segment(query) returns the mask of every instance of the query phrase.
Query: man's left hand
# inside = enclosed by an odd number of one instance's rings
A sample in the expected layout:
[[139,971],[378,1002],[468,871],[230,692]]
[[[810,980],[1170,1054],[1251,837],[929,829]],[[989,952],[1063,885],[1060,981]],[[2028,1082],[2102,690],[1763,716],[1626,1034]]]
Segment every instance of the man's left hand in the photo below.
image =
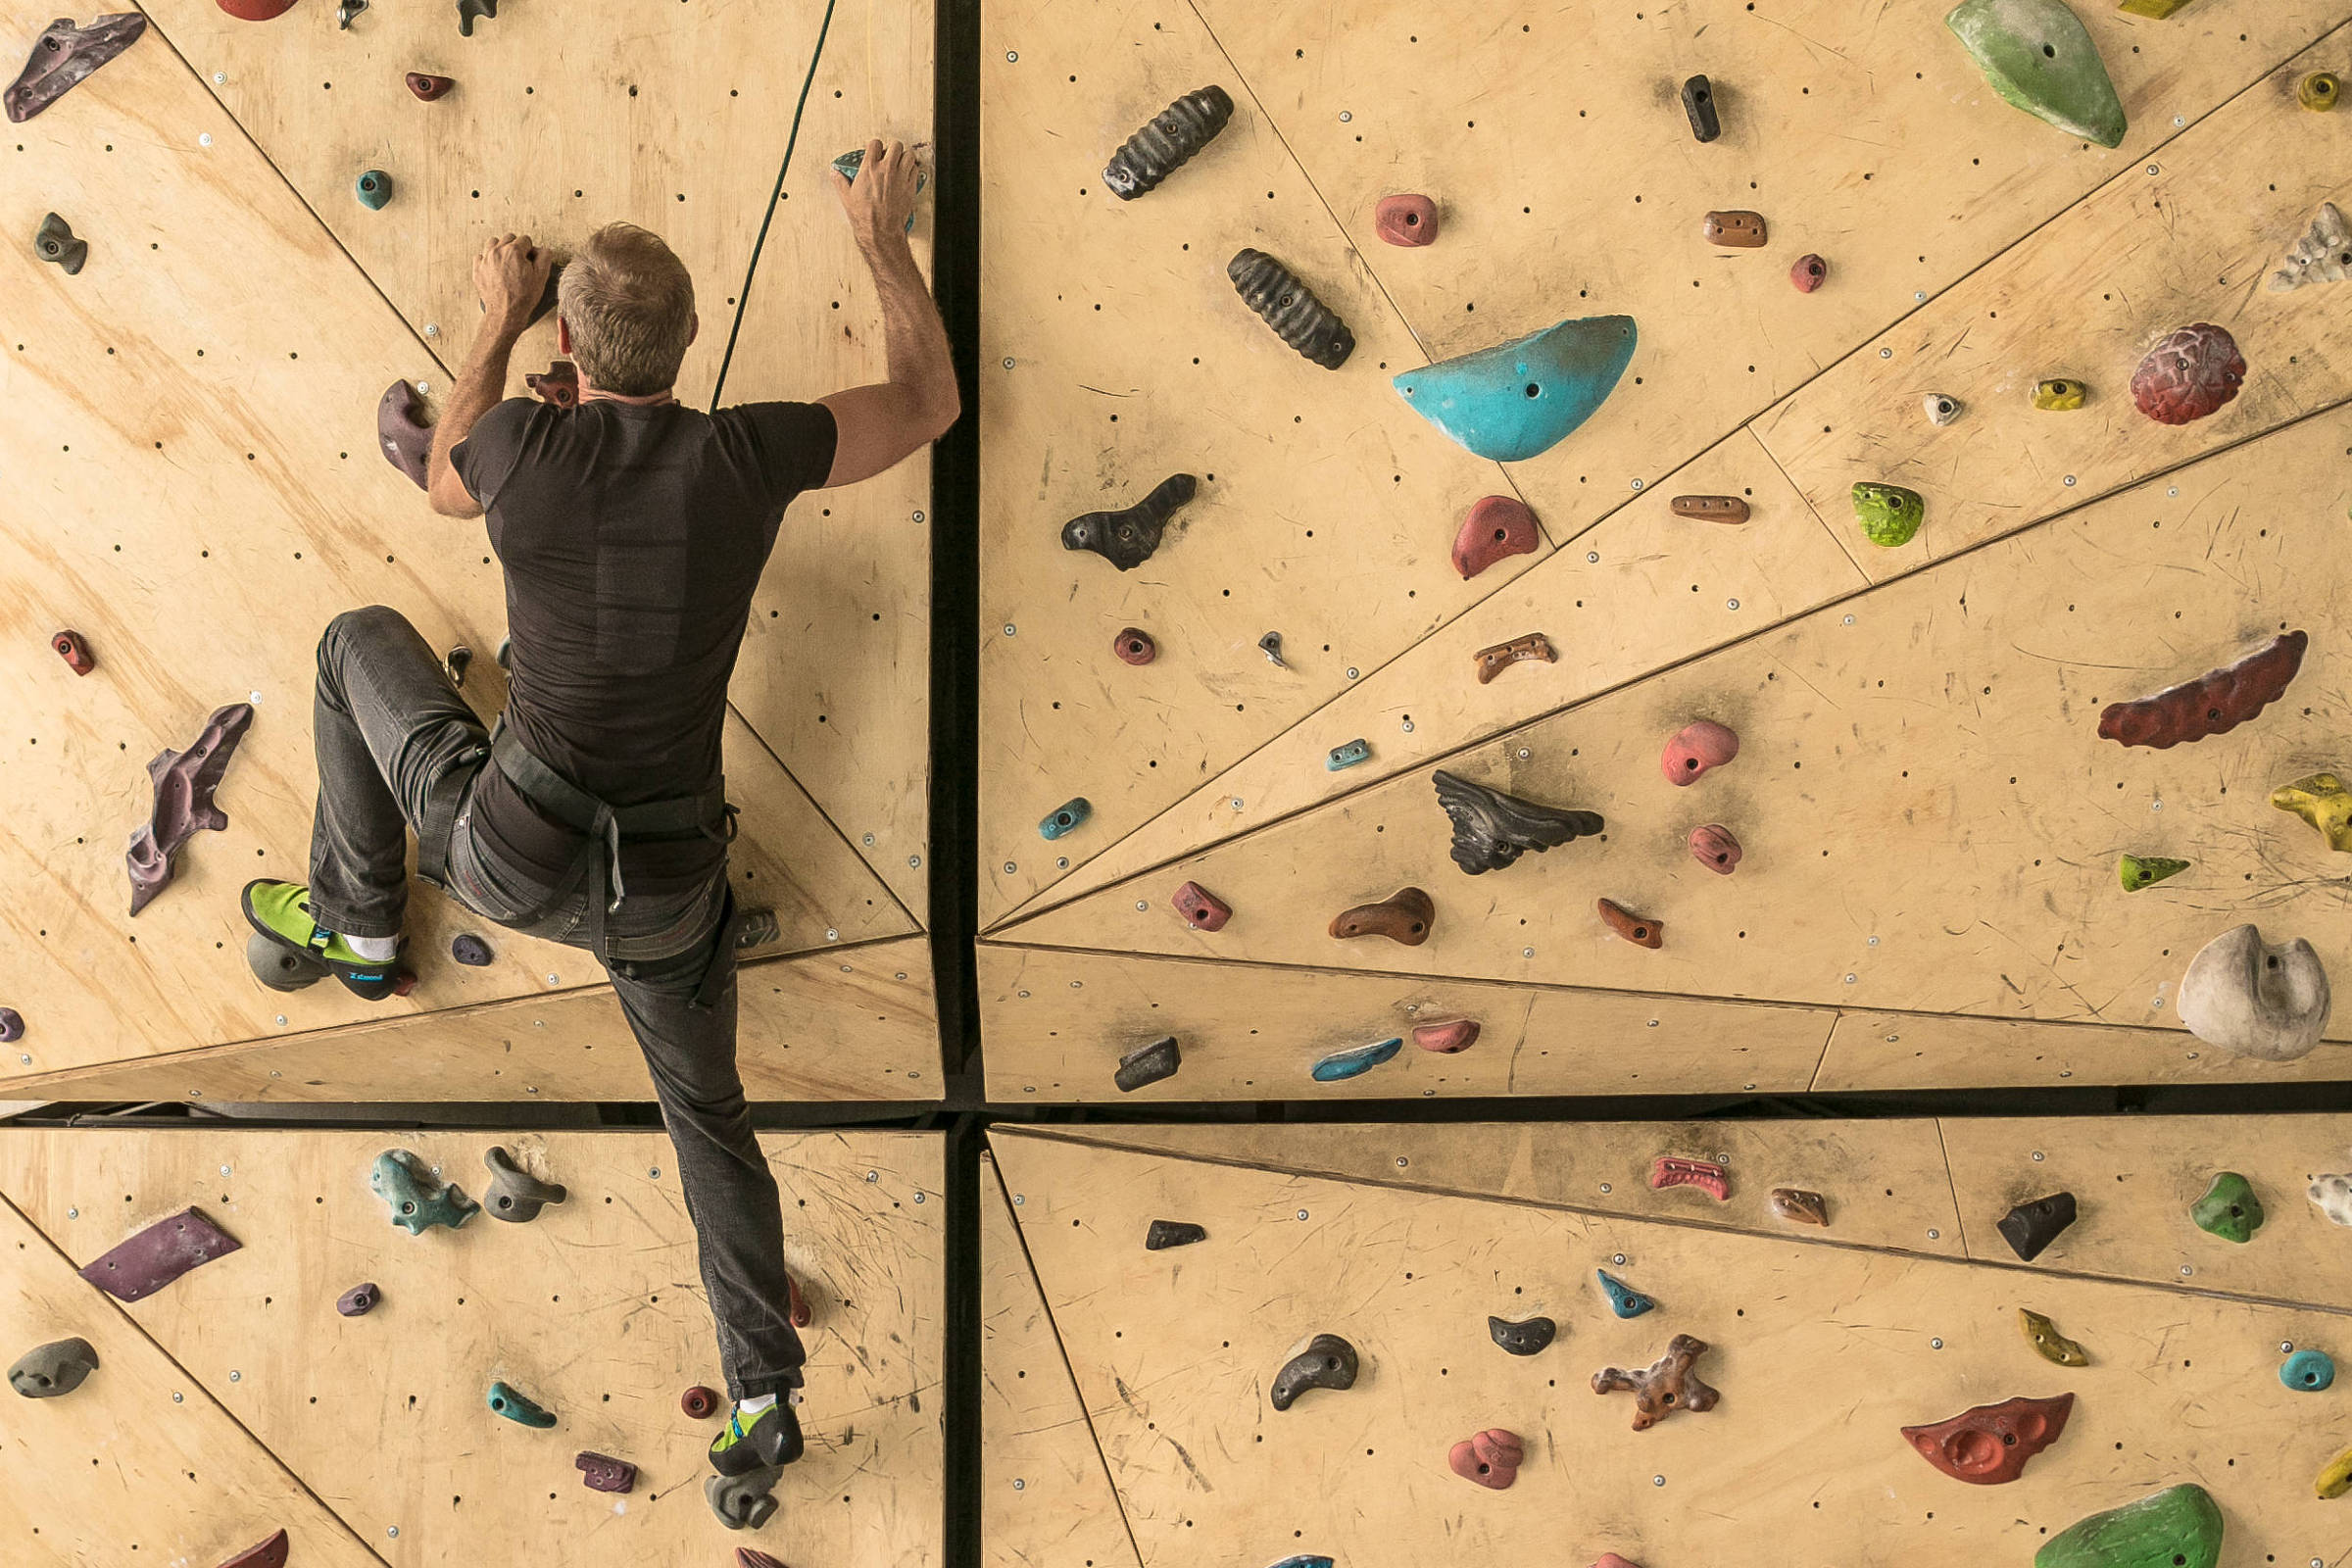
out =
[[534,244],[530,236],[510,234],[488,241],[474,262],[473,278],[491,330],[511,336],[518,335],[544,293],[553,259]]

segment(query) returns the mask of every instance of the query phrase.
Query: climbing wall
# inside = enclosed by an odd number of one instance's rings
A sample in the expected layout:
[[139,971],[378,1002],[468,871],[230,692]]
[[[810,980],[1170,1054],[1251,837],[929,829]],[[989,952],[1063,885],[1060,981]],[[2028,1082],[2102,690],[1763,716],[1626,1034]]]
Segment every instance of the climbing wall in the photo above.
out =
[[[1183,1064],[1136,1094],[1176,1100],[1958,1087],[2341,1078],[2340,1021],[2300,1060],[2253,1060],[2185,1034],[2178,995],[2190,956],[2246,920],[2343,970],[2340,869],[2326,838],[2266,802],[2273,788],[2342,764],[2344,379],[2352,345],[2336,285],[2264,286],[2342,183],[2352,122],[2299,105],[2306,78],[2352,68],[2352,6],[2200,0],[2165,20],[2077,5],[2130,120],[2112,151],[2004,104],[1934,7],[1889,13],[1778,0],[1624,14],[1582,5],[1452,19],[1393,0],[1346,8],[1204,1],[989,8],[984,91],[981,997],[993,1097],[1105,1099],[1122,1055],[1173,1036]],[[1638,323],[1631,365],[1588,422],[1534,458],[1493,464],[1447,439],[1389,385],[1393,376],[1577,318],[1618,314]],[[2167,751],[2100,739],[2101,710],[2203,675],[2292,630],[2309,635],[2300,674],[2258,717]],[[1604,829],[1470,877],[1432,777],[1439,770],[1539,807],[1598,812]],[[2133,370],[2159,338],[2197,321],[2224,324],[2250,369],[2219,412],[2173,426],[2134,407]],[[1352,329],[1357,347],[1337,371],[1307,362],[1258,321],[1221,270],[1244,245],[1275,255]],[[1171,99],[1215,82],[1233,99],[1231,123],[1158,188],[1128,202],[1102,188],[1104,160]],[[1132,570],[1060,542],[1069,518],[1131,506],[1178,470],[1200,487]],[[1492,494],[1532,510],[1531,547],[1463,576],[1448,555],[1471,505]],[[1411,1049],[1357,1077],[1309,1076],[1323,1058],[1466,1018],[1481,1028],[1459,1055]],[[1660,775],[1668,741],[1696,719],[1736,732],[1738,758],[1680,789]],[[1415,887],[1430,898],[1418,942],[1332,935],[1335,917]],[[1849,495],[1857,482],[1916,491],[1925,520],[1907,543],[1874,544]],[[1434,243],[1384,244],[1375,208],[1406,192],[1434,201]],[[1761,215],[1762,246],[1712,245],[1703,220],[1719,210]],[[1723,132],[1696,141],[1680,89],[1705,73]],[[2124,855],[2189,861],[2162,884],[2125,891]],[[1175,906],[1190,882],[1232,911],[1206,930]],[[1481,666],[1479,655],[1537,635],[1551,656]],[[2078,410],[2034,407],[2042,380],[2088,388]],[[1690,847],[1699,828],[1737,844],[1728,875]],[[1689,515],[1686,496],[1736,500],[1744,522]],[[1132,628],[1157,645],[1141,666],[1113,647]],[[1790,286],[1805,257],[1827,264],[1814,290]]]
[[[16,1097],[332,1099],[650,1098],[650,1088],[591,959],[489,929],[495,960],[477,969],[450,961],[450,938],[480,923],[423,889],[411,907],[408,997],[368,1005],[328,985],[280,996],[246,972],[237,890],[251,876],[303,874],[315,779],[309,725],[314,644],[335,612],[376,602],[399,608],[436,648],[473,651],[463,693],[487,719],[502,706],[503,595],[479,523],[434,517],[410,482],[370,450],[378,395],[406,377],[436,407],[477,330],[469,261],[487,236],[520,230],[561,251],[603,221],[627,218],[666,234],[697,276],[701,330],[679,387],[689,401],[755,399],[813,397],[883,374],[877,307],[824,181],[829,157],[872,133],[927,137],[932,74],[930,7],[714,8],[514,1],[462,37],[453,6],[338,6],[316,0],[268,23],[239,22],[210,0],[161,0],[144,37],[8,137],[3,221],[26,242],[53,210],[90,249],[74,276],[20,243],[7,248],[4,466],[20,501],[0,522],[6,683],[23,696],[0,749],[0,864],[17,911],[0,934],[0,1001],[25,1020],[0,1066]],[[777,910],[781,936],[745,972],[746,1075],[769,1098],[932,1099],[938,1090],[927,937],[928,461],[919,457],[876,482],[796,502],[758,595],[732,696],[724,764],[743,826],[732,857],[739,900]],[[226,829],[196,834],[176,858],[176,880],[134,921],[122,851],[150,808],[147,759],[190,744],[215,709],[245,702],[255,715],[217,794]],[[53,10],[6,0],[0,37],[28,50]],[[524,336],[509,392],[554,358],[552,319]],[[96,666],[81,678],[45,644],[62,627],[84,638]],[[456,85],[429,103],[403,84],[408,71],[450,76]],[[363,205],[355,184],[368,171],[392,176],[389,202]],[[778,167],[798,128],[791,165],[752,270]],[[914,241],[930,251],[927,203]]]
[[[1076,1561],[1055,1546],[1101,1465],[1139,1561],[1262,1567],[1302,1554],[1356,1568],[1459,1560],[1752,1562],[1760,1540],[1804,1544],[1794,1562],[2021,1563],[2075,1520],[2184,1482],[2209,1491],[2224,1522],[2223,1563],[2335,1561],[2343,1529],[2313,1480],[2352,1440],[2339,1390],[2300,1386],[2313,1351],[2341,1353],[2352,1240],[2302,1194],[2311,1178],[2344,1163],[2352,1121],[2319,1116],[2009,1121],[998,1129],[993,1143],[1029,1277],[1003,1287],[987,1366],[1007,1423],[1034,1438],[989,1474],[992,1561]],[[2073,1396],[2062,1428],[2005,1483],[1970,1484],[1925,1459],[1902,1435],[1984,1405]],[[1683,1334],[1704,1343],[1694,1372],[1715,1393],[1636,1431],[1634,1395],[1592,1389],[1602,1368],[1646,1369]],[[1352,1387],[1308,1386],[1282,1411],[1270,1399],[1285,1363],[1322,1333],[1345,1339],[1358,1362]],[[2222,1169],[2243,1175],[2264,1218],[2242,1244],[2200,1230],[2187,1212]],[[1995,1227],[2014,1204],[2066,1191],[2079,1215],[2029,1263]],[[1508,1488],[1489,1491],[1450,1467],[1453,1446],[1498,1429],[1524,1451]],[[1647,1180],[1660,1153],[1718,1165],[1728,1197]],[[2020,1324],[2021,1307],[2045,1315],[2087,1360],[2066,1366],[2044,1357]],[[1534,1354],[1507,1354],[1489,1327],[1544,1317],[1555,1334]],[[1786,1186],[1819,1196],[1827,1228],[1778,1218],[1767,1195]],[[1146,1233],[1162,1219],[1200,1226],[1203,1239],[1152,1251]],[[1612,1310],[1596,1270],[1652,1301],[1631,1317]],[[1043,1300],[1050,1342],[1011,1305],[1024,1285]],[[1014,1501],[1039,1484],[1057,1489],[1060,1508]]]
[[[0,1448],[0,1517],[28,1521],[37,1562],[181,1560],[208,1567],[281,1526],[294,1534],[296,1563],[416,1565],[529,1558],[556,1542],[566,1564],[708,1564],[743,1542],[797,1564],[881,1565],[939,1560],[942,1164],[936,1139],[893,1133],[768,1135],[761,1141],[785,1196],[786,1258],[811,1308],[803,1422],[808,1450],[778,1485],[779,1514],[756,1535],[731,1535],[707,1510],[701,1487],[715,1422],[681,1413],[683,1391],[723,1385],[669,1144],[659,1133],[410,1134],[204,1129],[184,1133],[16,1132],[0,1138],[0,1229],[14,1257],[0,1305],[12,1358],[35,1344],[77,1334],[98,1348],[101,1368],[71,1396],[14,1406]],[[460,1228],[405,1233],[368,1184],[370,1162],[386,1148],[408,1148],[478,1200],[485,1196],[484,1151],[500,1143],[569,1195],[523,1225],[479,1214]],[[242,1247],[123,1306],[72,1274],[128,1236],[192,1204]],[[503,1380],[555,1414],[548,1431],[501,1419],[485,1402],[492,1380]],[[626,1495],[587,1489],[574,1457],[585,1450],[633,1463],[639,1474]],[[337,1297],[371,1281],[381,1302],[363,1316],[338,1316]]]

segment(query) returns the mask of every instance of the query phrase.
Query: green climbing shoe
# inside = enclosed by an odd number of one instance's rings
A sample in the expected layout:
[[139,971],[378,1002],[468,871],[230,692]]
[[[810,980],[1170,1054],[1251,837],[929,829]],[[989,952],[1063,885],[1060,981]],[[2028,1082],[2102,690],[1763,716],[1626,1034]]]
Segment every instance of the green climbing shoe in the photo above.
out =
[[721,1433],[710,1442],[709,1452],[712,1468],[724,1477],[739,1477],[758,1469],[794,1463],[803,1453],[804,1443],[797,1415],[786,1396],[753,1416],[747,1426],[740,1403],[732,1410]]
[[322,967],[363,1000],[379,1001],[394,995],[398,986],[398,963],[365,959],[339,935],[320,928],[312,917],[307,887],[289,882],[259,878],[245,885],[240,901],[250,926],[273,944]]

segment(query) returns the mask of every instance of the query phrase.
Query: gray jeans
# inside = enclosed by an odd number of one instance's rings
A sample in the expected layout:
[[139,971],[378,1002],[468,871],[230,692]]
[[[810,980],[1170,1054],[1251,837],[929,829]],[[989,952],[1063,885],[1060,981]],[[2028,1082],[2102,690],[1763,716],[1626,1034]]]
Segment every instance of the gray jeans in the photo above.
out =
[[[723,924],[727,886],[723,869],[707,884],[675,896],[629,896],[607,919],[608,973],[649,1068],[671,1140],[730,1393],[739,1399],[799,1387],[805,1350],[790,1321],[778,1188],[755,1138],[736,1061],[737,993]],[[471,794],[490,752],[485,727],[448,682],[441,662],[403,614],[372,606],[336,616],[318,643],[314,734],[319,779],[311,862],[311,904],[320,925],[348,936],[397,936],[407,901],[408,833],[444,778],[464,792],[449,856],[447,891],[476,914],[528,935],[584,948],[588,893],[579,890],[535,921],[524,922],[554,891],[478,844],[469,827]],[[713,963],[728,965],[727,980],[705,1006],[693,1000]]]

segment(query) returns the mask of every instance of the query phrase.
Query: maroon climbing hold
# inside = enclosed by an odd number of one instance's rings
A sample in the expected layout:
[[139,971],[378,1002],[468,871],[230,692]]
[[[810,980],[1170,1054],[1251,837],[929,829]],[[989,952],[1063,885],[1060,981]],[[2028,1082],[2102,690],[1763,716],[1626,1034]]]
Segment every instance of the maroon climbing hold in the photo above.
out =
[[1504,669],[1515,662],[1537,661],[1557,663],[1558,656],[1544,633],[1537,632],[1478,651],[1474,656],[1480,684],[1489,684]]
[[788,1300],[788,1316],[795,1329],[808,1328],[812,1320],[812,1311],[798,1277],[787,1271]]
[[1478,1021],[1467,1018],[1418,1025],[1412,1029],[1412,1041],[1418,1048],[1435,1053],[1450,1054],[1466,1050],[1479,1038],[1481,1026]]
[[411,383],[405,379],[394,381],[378,401],[378,444],[390,464],[408,475],[421,490],[427,486],[428,460],[432,436],[431,428],[422,421],[423,406]]
[[1706,1343],[1689,1335],[1676,1335],[1670,1342],[1665,1355],[1646,1369],[1630,1371],[1608,1366],[1592,1375],[1592,1386],[1597,1395],[1627,1390],[1636,1396],[1636,1412],[1632,1424],[1634,1431],[1645,1430],[1680,1409],[1701,1412],[1713,1408],[1720,1396],[1718,1392],[1699,1379],[1694,1370],[1694,1361],[1709,1348]]
[[335,1304],[337,1313],[346,1317],[364,1317],[381,1302],[381,1290],[374,1282],[367,1282],[354,1287],[339,1297]]
[[1670,512],[1678,517],[1731,524],[1741,524],[1748,520],[1751,514],[1747,502],[1740,497],[1716,495],[1679,495],[1670,500]]
[[1705,824],[1691,830],[1687,841],[1690,855],[1711,869],[1726,876],[1732,874],[1740,863],[1742,853],[1741,846],[1729,829],[1720,824]]
[[290,10],[296,0],[219,0],[220,8],[229,16],[240,20],[258,22],[273,20]]
[[173,856],[198,829],[225,830],[229,818],[214,805],[213,795],[255,714],[251,704],[237,703],[216,710],[186,753],[164,750],[147,765],[154,794],[151,817],[131,835],[125,858],[132,889],[129,912],[134,917],[173,879]]
[[454,77],[410,72],[405,74],[404,79],[407,86],[418,100],[429,102],[437,100],[446,94],[455,84]]
[[1231,915],[1231,907],[1194,882],[1187,881],[1176,890],[1171,903],[1193,929],[1212,932],[1222,930]]
[[2162,749],[2223,733],[2253,717],[2282,694],[2298,672],[2308,640],[2305,631],[2295,630],[2277,637],[2265,647],[2231,664],[2212,670],[2195,681],[2172,687],[2146,698],[2110,705],[2101,712],[2097,734],[2125,745]]
[[101,15],[87,27],[76,27],[70,17],[54,20],[38,36],[24,71],[0,95],[9,121],[19,122],[28,121],[130,46],[144,31],[148,19],[141,13]]
[[1818,289],[1826,279],[1827,264],[1818,254],[1808,254],[1798,259],[1792,266],[1789,274],[1791,284],[1800,292],[1811,293]]
[[472,933],[461,933],[453,938],[451,946],[452,956],[460,964],[469,966],[485,966],[493,961],[493,953],[487,942],[480,936]]
[[1155,642],[1149,633],[1135,627],[1125,627],[1117,634],[1112,644],[1114,653],[1122,662],[1135,666],[1149,665],[1155,660],[1157,651]]
[[22,1014],[14,1007],[0,1006],[0,1043],[12,1043],[22,1038],[25,1031]]
[[1737,734],[1726,726],[1707,720],[1694,720],[1669,739],[1661,757],[1661,772],[1668,781],[1679,786],[1692,783],[1712,768],[1729,762],[1738,755],[1740,743]]
[[1417,194],[1397,194],[1384,197],[1377,204],[1375,218],[1376,231],[1383,240],[1395,246],[1416,249],[1433,243],[1438,234],[1439,222],[1436,205],[1429,197]]
[[740,1545],[736,1550],[736,1568],[788,1568],[781,1560],[756,1548]]
[[1418,946],[1426,941],[1434,924],[1435,908],[1429,894],[1417,887],[1405,887],[1386,901],[1351,907],[1335,916],[1328,930],[1331,937],[1344,940],[1369,936],[1382,936],[1406,946]]
[[2017,1480],[2030,1459],[2058,1440],[2067,1423],[2075,1396],[2071,1392],[2051,1398],[2015,1397],[1999,1404],[1978,1406],[1937,1424],[1901,1428],[1902,1434],[1931,1465],[1954,1479],[1976,1485],[1999,1485]]
[[2130,386],[2138,410],[2152,420],[2170,425],[2182,425],[2212,414],[2236,397],[2248,367],[2232,337],[2225,328],[2207,321],[2176,329],[2154,346],[2136,368]]
[[1487,496],[1476,503],[1463,519],[1452,548],[1451,559],[1455,569],[1465,580],[1474,578],[1496,563],[1510,556],[1532,553],[1539,548],[1540,537],[1536,519],[1526,505],[1513,497]]
[[1775,1215],[1788,1222],[1826,1228],[1830,1224],[1826,1199],[1820,1194],[1810,1190],[1776,1186],[1768,1193],[1768,1203]]
[[1507,1490],[1514,1482],[1525,1452],[1522,1442],[1516,1435],[1501,1429],[1488,1429],[1453,1446],[1448,1456],[1449,1465],[1455,1474],[1491,1490]]
[[80,633],[68,629],[54,633],[51,645],[76,675],[86,675],[95,668],[95,661]]
[[1612,900],[1602,898],[1596,904],[1597,911],[1604,922],[1624,940],[1646,949],[1655,950],[1662,947],[1663,931],[1662,922],[1634,913]]
[[544,402],[560,409],[569,410],[577,407],[579,399],[579,380],[575,363],[565,360],[552,361],[549,371],[525,373],[526,387]]
[[575,1455],[575,1465],[583,1474],[583,1484],[589,1489],[610,1494],[624,1494],[632,1493],[637,1476],[637,1468],[633,1463],[584,1449]]
[[198,1266],[240,1249],[241,1244],[220,1230],[198,1209],[190,1207],[146,1227],[77,1272],[83,1279],[124,1301],[142,1300]]
[[1719,1201],[1729,1200],[1729,1174],[1723,1165],[1690,1157],[1660,1154],[1655,1157],[1648,1183],[1654,1191],[1686,1186],[1696,1187]]
[[286,1530],[280,1529],[269,1538],[224,1561],[219,1568],[286,1568],[289,1552],[289,1540]]
[[694,1386],[685,1391],[680,1399],[682,1412],[691,1419],[700,1420],[707,1419],[715,1412],[718,1405],[718,1396],[714,1391],[703,1386]]

